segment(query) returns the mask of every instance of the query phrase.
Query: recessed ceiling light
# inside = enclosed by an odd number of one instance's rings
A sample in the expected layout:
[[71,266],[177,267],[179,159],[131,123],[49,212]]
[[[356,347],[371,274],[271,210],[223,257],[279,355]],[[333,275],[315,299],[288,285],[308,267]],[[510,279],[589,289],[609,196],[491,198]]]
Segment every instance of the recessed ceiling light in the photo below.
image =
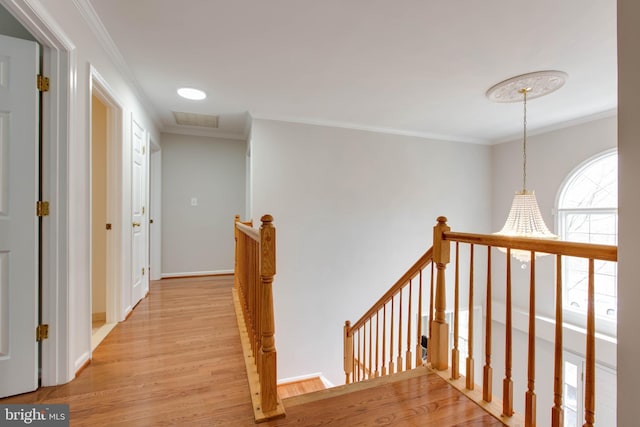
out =
[[177,93],[182,97],[191,100],[201,100],[206,98],[206,93],[203,91],[198,89],[185,87],[186,88],[178,88]]

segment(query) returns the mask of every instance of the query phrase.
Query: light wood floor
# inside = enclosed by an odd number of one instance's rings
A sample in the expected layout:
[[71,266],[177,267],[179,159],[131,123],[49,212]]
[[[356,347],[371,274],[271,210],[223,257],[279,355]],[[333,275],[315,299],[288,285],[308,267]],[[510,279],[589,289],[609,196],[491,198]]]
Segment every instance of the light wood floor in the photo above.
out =
[[326,389],[326,388],[319,376],[307,379],[280,384],[277,387],[278,394],[282,400],[283,399]]
[[[254,426],[252,407],[232,299],[232,276],[166,280],[152,283],[150,295],[141,302],[127,321],[119,324],[94,352],[92,362],[71,382],[62,386],[42,388],[35,392],[0,400],[0,404],[15,403],[69,403],[72,426]],[[492,426],[501,424],[436,375],[424,372],[399,381],[377,380],[350,393],[343,387],[283,400],[287,413],[286,418],[261,424],[265,426],[297,426],[326,425],[346,427],[376,425],[417,426]]]

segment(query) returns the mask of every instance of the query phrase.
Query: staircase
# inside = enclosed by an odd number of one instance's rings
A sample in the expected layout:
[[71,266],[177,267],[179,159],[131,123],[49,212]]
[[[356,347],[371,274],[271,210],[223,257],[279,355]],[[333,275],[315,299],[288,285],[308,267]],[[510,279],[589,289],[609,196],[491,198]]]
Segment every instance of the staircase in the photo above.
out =
[[[275,364],[273,312],[271,286],[275,272],[275,229],[270,216],[264,216],[260,233],[236,219],[236,238],[238,242],[236,253],[236,310],[241,333],[245,322],[249,331],[245,353],[252,391],[256,421],[276,426],[295,425],[433,425],[489,425],[535,426],[537,414],[535,382],[536,326],[535,292],[536,288],[536,257],[541,254],[555,255],[556,273],[548,282],[555,280],[555,323],[553,404],[548,413],[553,427],[563,426],[563,376],[562,257],[583,258],[588,264],[588,306],[586,327],[585,426],[592,426],[595,418],[595,353],[594,266],[596,262],[617,262],[617,247],[611,246],[452,232],[444,217],[439,217],[434,230],[433,246],[356,322],[346,321],[344,329],[344,359],[345,385],[281,400],[276,394],[275,371],[260,375],[267,365],[262,362],[268,352],[272,356],[271,363]],[[514,412],[514,381],[512,359],[511,251],[522,251],[530,256],[527,368],[526,389],[521,414]],[[503,250],[506,267],[504,283],[506,287],[504,365],[496,374],[504,372],[500,386],[502,401],[494,397],[492,355],[492,290],[497,282],[492,275],[492,254],[494,247]],[[474,291],[480,289],[486,296],[484,325],[474,324],[474,315],[467,316],[467,336],[460,335],[461,292],[466,291],[468,304],[467,313],[474,313]],[[475,248],[486,249],[486,282],[476,285]],[[445,270],[454,259],[453,304],[447,305]],[[468,264],[462,266],[468,273],[468,282],[459,277],[464,258],[459,255],[462,245],[468,248]],[[474,331],[485,337],[484,349],[473,349]],[[423,360],[422,338],[429,336],[426,360]],[[452,335],[445,314],[448,307],[452,312]],[[271,400],[271,410],[262,412],[265,397]],[[476,383],[475,364],[480,364],[480,384]],[[257,242],[255,247],[245,250],[249,241]],[[243,271],[250,263],[254,272]],[[265,301],[257,302],[264,295]]]
[[267,422],[267,426],[308,425],[327,425],[346,426],[369,425],[411,425],[420,426],[427,425],[450,426],[460,425],[499,426],[504,425],[452,387],[436,374],[424,367],[420,367],[396,375],[376,378],[370,380],[297,396],[282,400],[287,412],[286,418]]

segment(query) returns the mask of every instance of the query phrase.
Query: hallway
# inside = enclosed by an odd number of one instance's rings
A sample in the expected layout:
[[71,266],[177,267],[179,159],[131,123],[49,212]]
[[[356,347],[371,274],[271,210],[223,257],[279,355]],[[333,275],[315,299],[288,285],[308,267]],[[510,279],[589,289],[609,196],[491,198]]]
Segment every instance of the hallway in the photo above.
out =
[[141,301],[127,321],[119,324],[94,352],[92,362],[71,382],[62,386],[42,388],[35,392],[0,400],[0,404],[17,403],[70,403],[71,426],[158,426],[163,425],[216,426],[245,426],[254,424],[248,385],[231,295],[233,276],[220,276],[179,279],[166,279],[151,283],[151,294]]

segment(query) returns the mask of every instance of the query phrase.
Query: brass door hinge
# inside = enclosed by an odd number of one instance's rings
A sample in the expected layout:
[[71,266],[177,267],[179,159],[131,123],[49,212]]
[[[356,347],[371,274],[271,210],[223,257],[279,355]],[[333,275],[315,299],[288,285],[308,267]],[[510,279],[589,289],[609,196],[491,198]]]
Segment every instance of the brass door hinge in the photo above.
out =
[[36,215],[39,217],[49,216],[49,202],[47,201],[38,201],[36,204]]
[[41,324],[37,326],[36,331],[36,341],[40,342],[41,341],[45,339],[48,339],[48,331],[49,325],[47,324]]
[[145,274],[145,270],[146,269],[142,268],[142,276],[146,275]]
[[42,92],[46,92],[49,91],[49,78],[42,75],[38,75],[37,78],[37,89]]

